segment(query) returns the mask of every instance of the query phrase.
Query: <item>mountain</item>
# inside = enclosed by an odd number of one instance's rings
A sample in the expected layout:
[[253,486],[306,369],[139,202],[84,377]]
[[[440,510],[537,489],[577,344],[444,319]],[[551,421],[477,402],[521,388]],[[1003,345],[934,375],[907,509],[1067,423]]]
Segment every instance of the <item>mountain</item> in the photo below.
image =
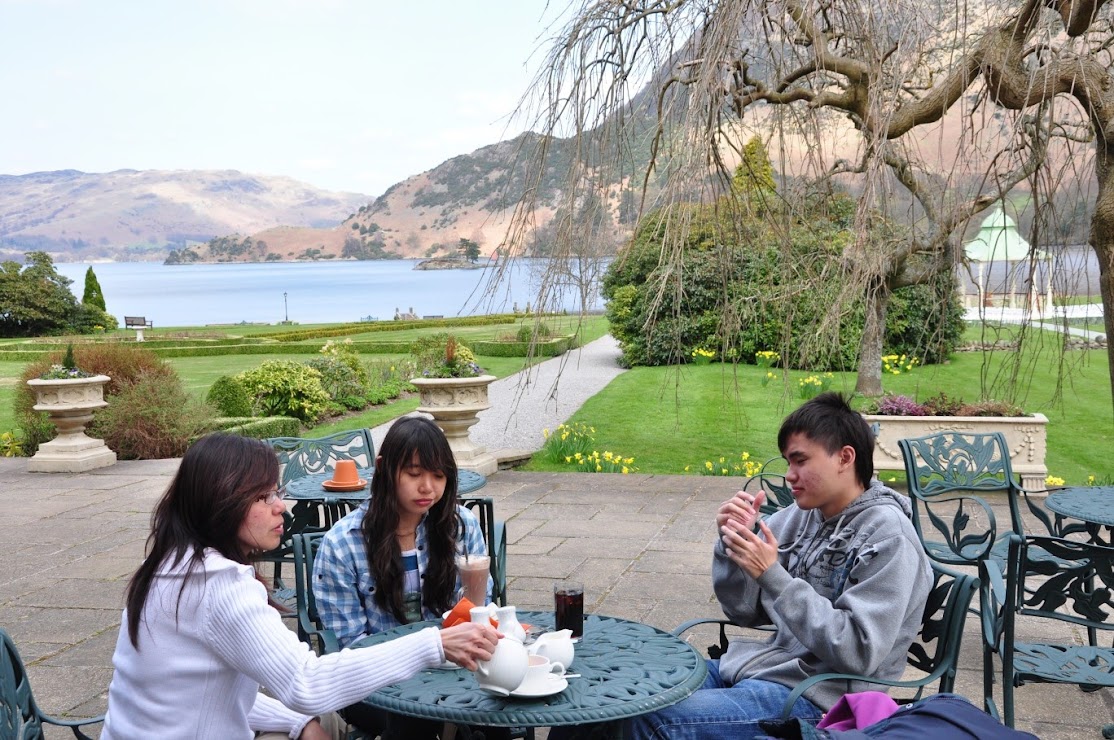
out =
[[[398,182],[377,198],[365,202],[347,218],[329,228],[277,226],[245,236],[242,232],[172,253],[168,262],[291,260],[403,258],[424,258],[455,255],[461,239],[476,241],[485,257],[494,253],[503,242],[515,206],[527,187],[527,167],[542,137],[527,132],[511,140],[496,143],[450,159],[432,169]],[[551,140],[545,169],[537,183],[538,205],[532,216],[536,225],[543,228],[554,216],[573,144],[570,140]],[[630,231],[630,206],[635,200],[625,177],[604,184],[604,194],[610,225],[606,227],[615,244]],[[620,203],[629,204],[621,215]]]
[[32,250],[46,251],[59,261],[102,259],[131,260],[163,260],[170,250],[231,233],[252,233],[275,226],[332,227],[371,199],[367,195],[323,190],[288,177],[247,174],[232,170],[122,170],[106,173],[88,173],[72,170],[0,176],[0,257],[5,259]]

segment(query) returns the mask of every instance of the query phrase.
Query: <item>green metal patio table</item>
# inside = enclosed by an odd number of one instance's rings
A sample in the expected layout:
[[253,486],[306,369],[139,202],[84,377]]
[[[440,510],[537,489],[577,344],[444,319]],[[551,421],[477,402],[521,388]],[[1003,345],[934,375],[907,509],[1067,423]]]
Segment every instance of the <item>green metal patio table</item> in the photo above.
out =
[[[703,684],[707,671],[705,660],[693,647],[676,636],[639,622],[601,615],[585,615],[584,635],[576,646],[576,656],[569,671],[580,676],[568,679],[568,688],[551,696],[529,699],[495,696],[479,688],[472,672],[462,670],[427,669],[411,679],[380,689],[364,699],[368,705],[408,716],[472,726],[505,727],[535,727],[608,723],[654,711],[680,702]],[[404,625],[357,641],[352,647],[370,646],[438,623],[429,621]],[[554,615],[550,612],[519,611],[519,620],[551,631]],[[599,728],[611,733],[618,732],[618,722]]]
[[[1109,546],[1114,544],[1114,486],[1085,486],[1083,487],[1067,487],[1050,492],[1045,501],[1046,507],[1057,514],[1079,520],[1085,523],[1089,535],[1095,543]],[[1105,540],[1101,534],[1101,527],[1106,529]]]

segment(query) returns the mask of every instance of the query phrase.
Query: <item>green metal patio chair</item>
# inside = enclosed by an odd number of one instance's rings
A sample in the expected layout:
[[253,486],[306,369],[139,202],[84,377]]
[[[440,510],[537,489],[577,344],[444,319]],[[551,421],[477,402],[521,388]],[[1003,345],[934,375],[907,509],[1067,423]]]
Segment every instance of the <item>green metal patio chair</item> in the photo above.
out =
[[90,736],[83,733],[80,728],[89,725],[103,722],[104,716],[70,720],[53,717],[42,712],[35,702],[24,664],[14,643],[6,631],[0,628],[0,727],[0,738],[19,740],[38,740],[45,737],[43,724],[69,728],[77,739],[90,740]]
[[[1088,690],[1100,687],[1114,687],[1114,647],[1099,647],[1093,637],[1086,646],[1071,639],[1071,626],[1086,628],[1090,636],[1100,630],[1108,634],[1114,630],[1114,548],[1059,538],[1035,536],[1022,537],[1011,533],[1008,537],[1004,572],[1001,562],[990,558],[980,563],[982,614],[984,700],[986,711],[1013,728],[1015,717],[1014,689],[1029,683],[1069,683]],[[1026,641],[1015,632],[1019,618],[1026,619],[1026,634],[1049,634],[1048,625],[1065,627],[1063,641]],[[1001,718],[994,700],[994,655],[1000,657],[1003,713]],[[1035,620],[1044,621],[1043,630]]]
[[373,468],[375,457],[374,443],[368,429],[362,428],[337,433],[318,438],[276,437],[266,440],[278,455],[281,469],[280,480],[282,486],[297,478],[312,474],[325,472],[334,466],[337,460],[354,460],[362,468]]
[[[930,558],[946,564],[974,566],[988,557],[1004,561],[1010,532],[1026,535],[1025,513],[1038,522],[1045,530],[1040,533],[1058,537],[1086,530],[1082,524],[1068,524],[1058,515],[1052,515],[1016,483],[1005,438],[1001,433],[971,434],[950,431],[920,437],[899,440],[907,475],[915,528]],[[980,494],[1005,493],[1010,511],[1010,530],[999,533],[993,512]],[[942,540],[929,539],[933,531],[941,536]]]
[[[806,690],[817,683],[829,681],[843,681],[850,692],[851,681],[865,681],[890,687],[915,690],[912,696],[894,699],[899,703],[908,703],[921,698],[925,688],[938,682],[938,692],[953,692],[966,613],[978,585],[978,579],[970,575],[953,571],[933,561],[934,582],[926,603],[921,628],[908,653],[908,665],[923,675],[911,679],[885,680],[854,674],[829,673],[813,676],[800,683],[789,696],[784,707],[782,717],[787,719],[795,702]],[[719,658],[727,649],[730,637],[727,629],[735,625],[726,620],[705,618],[687,621],[672,632],[678,636],[699,624],[718,624],[718,642],[707,649],[711,659]]]
[[[318,438],[276,437],[265,440],[275,451],[280,463],[280,485],[284,486],[297,478],[330,470],[338,460],[354,460],[358,467],[374,468],[374,445],[369,429],[362,428],[337,433]],[[279,547],[263,555],[259,560],[273,563],[274,570],[272,582],[275,600],[288,604],[295,596],[294,589],[287,587],[281,575],[284,565],[293,563],[293,551],[290,537],[302,532],[326,531],[334,521],[348,511],[339,509],[343,504],[319,504],[315,502],[297,502],[293,508],[292,516],[286,523],[287,537]]]
[[324,533],[315,532],[298,534],[293,537],[293,547],[297,618],[297,632],[300,639],[313,647],[319,655],[334,652],[339,649],[335,633],[321,623],[312,586],[313,582],[312,578],[314,559]]

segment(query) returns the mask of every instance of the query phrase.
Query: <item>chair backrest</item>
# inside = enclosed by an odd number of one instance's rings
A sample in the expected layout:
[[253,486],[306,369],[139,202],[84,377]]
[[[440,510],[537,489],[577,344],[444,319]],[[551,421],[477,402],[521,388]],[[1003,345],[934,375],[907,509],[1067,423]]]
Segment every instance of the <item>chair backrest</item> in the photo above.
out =
[[0,710],[0,737],[7,738],[41,737],[42,733],[25,668],[17,649],[7,632],[0,629]]
[[958,493],[1010,492],[1016,487],[1006,441],[1002,433],[972,434],[948,431],[920,437],[899,440],[905,464],[910,493],[923,501],[936,496]]
[[313,570],[315,557],[325,532],[314,532],[294,535],[293,541],[297,619],[297,630],[299,639],[313,646],[312,637],[317,636],[319,644],[315,646],[319,654],[336,651],[335,638],[324,627],[320,619],[313,590]]
[[794,503],[794,499],[791,492],[791,488],[782,474],[761,472],[747,479],[741,489],[753,494],[760,490],[764,491],[766,495],[765,502],[759,511],[764,515],[769,515]]
[[[1069,526],[1059,517],[1053,518],[1042,506],[1032,500],[1014,477],[1008,446],[1003,433],[974,434],[949,431],[899,441],[905,465],[914,514],[914,521],[921,533],[919,506],[935,500],[955,500],[965,494],[1005,493],[1010,511],[1010,529],[1021,536],[1026,533],[1022,507],[1022,501],[1028,514],[1043,525],[1045,535],[1061,536],[1084,529],[1080,526]],[[969,513],[960,509],[956,515],[957,522],[969,524]],[[976,496],[967,496],[969,501],[978,501],[988,513],[990,508]],[[951,563],[973,563],[972,558],[964,558]]]
[[974,594],[978,588],[978,579],[971,575],[953,571],[933,561],[932,565],[934,580],[924,610],[921,629],[910,647],[907,660],[909,665],[926,673],[925,684],[938,678],[940,682],[939,692],[951,692],[954,687],[965,620]]
[[338,460],[354,460],[360,468],[374,468],[375,453],[373,441],[369,430],[363,428],[341,432],[318,438],[276,437],[267,440],[278,456],[280,464],[280,479],[283,485],[303,476],[326,471]]

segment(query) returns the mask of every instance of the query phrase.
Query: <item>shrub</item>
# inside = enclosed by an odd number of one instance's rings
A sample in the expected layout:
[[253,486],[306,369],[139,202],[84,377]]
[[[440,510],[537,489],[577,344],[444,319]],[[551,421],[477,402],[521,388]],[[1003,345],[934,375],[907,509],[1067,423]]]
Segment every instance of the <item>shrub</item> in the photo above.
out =
[[290,417],[277,416],[260,418],[248,417],[218,417],[210,420],[204,432],[222,431],[242,436],[260,439],[267,439],[273,437],[295,437],[300,435],[302,428],[301,424],[297,419]]
[[886,395],[876,401],[870,413],[878,415],[905,416],[926,416],[926,409],[908,396],[900,395]]
[[[819,371],[849,370],[856,367],[865,314],[863,299],[845,304],[833,341],[818,341],[817,327],[827,324],[841,290],[840,280],[821,277],[842,274],[843,246],[850,240],[854,203],[845,196],[834,196],[822,202],[804,202],[806,218],[793,218],[787,231],[774,230],[769,224],[782,219],[736,218],[736,210],[709,205],[679,204],[643,217],[630,243],[608,267],[602,286],[611,333],[620,342],[626,366],[677,364],[690,361],[693,349],[715,347],[738,350],[740,358],[749,361],[760,351],[779,351],[783,367]],[[950,275],[932,284],[896,289],[888,305],[884,343],[891,351],[932,362],[941,362],[956,345],[965,326]],[[688,222],[690,228],[680,247],[680,264],[667,271],[660,261],[666,223]],[[814,276],[803,290],[802,265]],[[883,223],[877,229],[878,236],[897,228]]]
[[0,433],[0,456],[7,457],[17,457],[23,454],[22,444],[18,432],[12,431]]
[[950,398],[945,392],[941,392],[927,399],[921,404],[928,416],[957,416],[963,405],[962,400],[957,398]]
[[[104,388],[105,396],[112,396],[119,393],[124,386],[136,380],[142,374],[152,374],[168,378],[177,376],[169,365],[149,350],[130,344],[107,343],[78,345],[74,346],[74,356],[77,366],[90,373],[107,375],[111,378]],[[60,350],[43,355],[26,366],[21,376],[21,382],[17,385],[13,402],[14,415],[23,433],[23,450],[26,455],[33,455],[41,444],[54,438],[55,431],[46,414],[34,411],[35,394],[26,384],[26,380],[39,377],[53,364],[61,364],[63,355]]]
[[219,412],[227,417],[250,417],[252,410],[252,399],[246,387],[236,377],[225,375],[217,379],[210,388],[206,396],[206,401],[214,406]]
[[1015,417],[1028,416],[1021,408],[1012,403],[991,400],[987,400],[963,405],[957,415],[978,417],[993,416]]
[[105,443],[122,459],[162,459],[182,456],[191,441],[205,426],[212,413],[211,407],[190,398],[178,376],[143,372],[135,379],[124,384],[117,393],[107,398],[109,405],[98,413],[91,427],[93,435],[104,439]]
[[321,374],[316,370],[303,364],[287,360],[274,360],[265,362],[257,368],[243,372],[236,376],[246,387],[253,400],[254,407],[267,416],[291,416],[305,423],[313,423],[327,408],[331,398],[321,385]]
[[360,359],[359,353],[350,338],[339,341],[328,340],[319,351],[324,357],[335,359],[349,368],[359,384],[364,387],[368,381],[368,374]]
[[521,342],[530,342],[536,340],[543,340],[548,339],[553,336],[553,331],[545,322],[540,322],[535,325],[524,325],[519,328],[514,336],[514,340]]
[[436,378],[459,378],[474,377],[482,374],[483,370],[475,361],[475,356],[468,347],[458,342],[454,336],[446,333],[439,333],[419,338],[412,343],[410,352],[414,357],[417,368],[423,377]]
[[[305,364],[319,372],[321,376],[321,384],[331,400],[347,408],[358,409],[364,405],[362,399],[366,392],[367,371],[361,364],[359,375],[340,357],[332,355],[324,355],[308,360]],[[361,375],[365,381],[361,381]]]

